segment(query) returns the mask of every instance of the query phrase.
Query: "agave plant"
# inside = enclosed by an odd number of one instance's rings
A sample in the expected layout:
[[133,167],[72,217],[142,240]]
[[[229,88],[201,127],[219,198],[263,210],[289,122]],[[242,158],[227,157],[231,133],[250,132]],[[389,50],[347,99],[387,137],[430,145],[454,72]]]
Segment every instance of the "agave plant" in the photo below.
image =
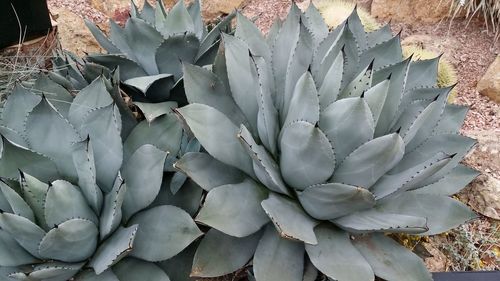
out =
[[185,64],[184,85],[190,105],[175,110],[208,153],[187,153],[175,165],[208,192],[195,221],[211,227],[194,254],[192,276],[213,278],[244,268],[251,259],[256,281],[292,281],[315,280],[318,271],[333,280],[370,281],[377,276],[386,280],[432,280],[420,258],[384,234],[395,233],[430,235],[443,232],[476,217],[465,205],[449,197],[470,182],[478,173],[458,163],[476,142],[458,133],[467,108],[445,103],[450,89],[436,87],[437,59],[419,61],[403,60],[399,34],[393,37],[388,26],[371,33],[365,31],[355,10],[339,28],[330,32],[317,10],[312,5],[303,13],[293,4],[286,21],[275,23],[266,39],[249,20],[238,14],[235,36],[223,35],[224,55],[219,56],[211,70]]
[[212,64],[218,49],[221,31],[230,31],[230,22],[234,14],[228,16],[208,32],[201,18],[201,9],[199,0],[194,1],[189,7],[185,6],[184,1],[181,0],[167,13],[162,1],[158,1],[154,9],[146,0],[141,12],[132,0],[131,5],[131,16],[123,28],[111,20],[109,38],[90,21],[85,22],[95,38],[108,54],[91,54],[85,60],[113,69],[120,66],[120,74],[124,84],[129,87],[128,91],[135,101],[163,102],[169,100],[185,102],[184,93],[176,93],[175,89],[182,89],[182,84],[178,84],[182,76],[182,62],[194,64],[202,66]]
[[171,105],[162,103],[154,106],[154,117],[150,126],[139,123],[122,142],[122,125],[119,108],[113,99],[114,82],[101,76],[82,89],[75,97],[63,87],[46,76],[41,76],[31,90],[18,86],[8,98],[1,116],[0,199],[0,280],[7,280],[112,280],[170,280],[168,276],[176,273],[159,266],[155,263],[173,258],[202,234],[188,212],[178,207],[187,202],[161,191],[165,159],[169,152],[177,154],[182,129],[170,109]]

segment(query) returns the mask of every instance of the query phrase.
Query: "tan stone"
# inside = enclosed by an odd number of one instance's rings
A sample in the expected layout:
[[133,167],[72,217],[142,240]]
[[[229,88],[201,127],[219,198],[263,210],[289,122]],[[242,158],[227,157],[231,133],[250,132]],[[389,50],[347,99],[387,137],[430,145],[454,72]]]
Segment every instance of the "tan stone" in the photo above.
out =
[[57,19],[57,27],[59,40],[63,48],[75,53],[80,56],[82,56],[86,53],[92,53],[101,52],[102,50],[86,26],[83,19],[66,8],[55,8],[50,11]]
[[488,175],[481,175],[475,180],[474,180],[461,196],[462,200],[467,202],[474,210],[483,215],[500,221],[500,180]]
[[477,86],[478,91],[483,95],[487,96],[495,102],[500,103],[500,55],[495,60],[490,66],[485,74],[479,82]]
[[442,272],[446,271],[448,260],[446,256],[434,245],[430,243],[423,243],[423,247],[433,256],[431,257],[425,258],[424,261],[428,270],[432,272]]
[[449,12],[449,3],[451,0],[438,1],[420,0],[373,0],[371,7],[371,11],[372,15],[380,19],[387,20],[391,19],[408,23],[420,22],[429,23],[436,23],[447,16]]
[[209,1],[203,1],[202,4],[203,15],[206,21],[210,21],[222,15],[230,13],[241,6],[246,0],[211,0]]
[[[107,16],[112,18],[116,16],[114,15],[123,11],[124,10],[129,10],[131,2],[130,0],[90,0],[91,5],[96,9],[107,15]],[[174,0],[163,0],[166,7],[170,7],[174,5],[176,1]],[[137,6],[141,8],[144,4],[144,0],[134,0],[134,2]],[[149,4],[155,5],[156,0],[148,0]]]

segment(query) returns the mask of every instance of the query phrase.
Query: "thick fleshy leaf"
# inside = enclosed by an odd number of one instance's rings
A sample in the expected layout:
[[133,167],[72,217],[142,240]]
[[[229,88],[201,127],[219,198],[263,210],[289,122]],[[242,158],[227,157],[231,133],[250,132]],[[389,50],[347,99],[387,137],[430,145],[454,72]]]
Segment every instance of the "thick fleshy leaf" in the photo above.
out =
[[308,214],[317,219],[322,220],[329,220],[349,214],[357,211],[372,208],[375,204],[375,198],[369,191],[363,188],[337,183],[327,183],[325,184],[317,185],[308,187],[302,192],[298,192],[298,198],[302,206]]
[[[224,32],[231,23],[232,19],[233,19],[237,13],[233,12],[228,15],[213,28],[210,31],[201,42],[199,50],[197,56],[196,60],[200,59],[208,53],[210,52],[211,48],[215,47],[219,44],[217,44],[217,40],[219,40],[221,31],[222,32]],[[210,61],[213,62],[213,59]]]
[[445,195],[450,196],[457,193],[465,187],[475,178],[481,173],[461,164],[460,164],[456,167],[449,173],[439,180],[433,183],[420,188],[416,189],[411,192],[421,194],[426,194]]
[[36,105],[40,103],[41,99],[40,96],[38,96],[19,85],[13,89],[11,94],[9,94],[6,101],[1,114],[1,123],[7,127],[18,132],[24,132],[25,121],[28,114]]
[[343,56],[341,52],[340,52],[335,59],[330,68],[327,72],[324,80],[319,89],[319,99],[320,107],[322,110],[327,107],[336,100],[340,92],[342,77],[343,72],[339,70],[341,70],[343,66]]
[[319,120],[319,104],[318,93],[312,76],[308,71],[301,76],[297,82],[290,101],[285,101],[285,105],[290,105],[286,110],[286,120],[282,123],[286,126],[297,121],[305,121],[315,125]]
[[160,45],[163,40],[163,38],[159,32],[143,20],[136,18],[130,18],[126,23],[123,32],[127,39],[127,43],[136,59],[136,60],[149,75],[154,75],[158,74],[158,70],[155,57],[155,51]]
[[136,150],[127,161],[122,168],[122,175],[127,185],[127,192],[126,192],[122,208],[125,220],[127,220],[138,211],[145,208],[151,204],[158,194],[160,188],[163,175],[163,165],[166,159],[167,153],[149,144],[145,144]]
[[229,118],[215,108],[206,105],[198,104],[191,104],[178,110],[195,136],[206,150],[216,159],[224,163],[240,169],[249,175],[253,175],[253,171],[252,160],[238,140],[236,136],[240,129],[232,123]]
[[150,123],[145,120],[138,124],[129,135],[124,144],[124,161],[127,161],[135,151],[145,144],[149,144],[169,153],[169,154],[174,156],[178,154],[180,148],[182,133],[182,127],[175,116],[172,114],[166,114],[157,118]]
[[0,125],[0,134],[10,142],[15,145],[20,147],[25,148],[29,146],[26,139],[22,133],[14,130],[8,127],[7,127]]
[[196,277],[216,277],[226,275],[244,267],[252,257],[256,249],[258,243],[261,236],[261,231],[246,237],[238,238],[227,235],[215,229],[210,229],[204,237],[199,246],[194,257],[191,276]]
[[144,76],[131,78],[124,81],[123,84],[128,86],[133,87],[140,91],[147,98],[149,98],[158,103],[162,99],[167,99],[170,95],[169,91],[173,86],[175,81],[174,80],[172,74],[158,74],[156,75]]
[[467,106],[463,106],[452,104],[446,104],[442,117],[437,126],[434,130],[433,129],[434,134],[457,134],[459,131],[463,123],[467,113],[469,109]]
[[105,191],[111,190],[115,179],[122,164],[123,160],[123,148],[121,136],[121,118],[118,108],[113,104],[105,107],[94,110],[88,114],[81,129],[81,134],[86,135],[90,137],[94,155],[96,179],[98,186]]
[[200,44],[199,40],[194,33],[185,33],[171,36],[165,40],[156,52],[156,60],[160,73],[168,73],[173,75],[174,81],[178,81],[183,75],[182,70],[183,66],[181,65],[184,63],[194,64],[195,60]]
[[374,72],[373,79],[375,84],[387,79],[390,74],[390,83],[386,98],[376,125],[375,137],[385,135],[390,128],[392,122],[399,108],[404,91],[404,87],[407,79],[407,73],[410,59],[406,60]]
[[13,180],[17,180],[19,175],[19,169],[34,176],[43,181],[49,181],[54,180],[59,177],[59,173],[55,164],[48,157],[26,149],[21,148],[10,143],[9,141],[2,137],[0,140],[1,153],[0,170],[0,176]]
[[159,267],[153,263],[148,262],[137,259],[131,258],[126,258],[114,266],[113,266],[112,270],[120,281],[152,280],[159,281],[170,281],[170,280],[166,273]]
[[166,37],[168,37],[172,35],[177,34],[188,32],[194,32],[194,23],[185,5],[183,0],[177,2],[172,9],[168,13],[164,28],[161,33]]
[[278,234],[273,226],[268,225],[257,247],[253,261],[253,268],[256,279],[260,281],[274,281],[278,280],[297,281],[302,281],[303,276],[304,258],[304,247],[303,243],[289,240],[283,238]]
[[335,158],[337,164],[339,164],[353,151],[358,147],[367,142],[372,140],[374,132],[374,122],[370,108],[363,98],[344,98],[333,103],[324,109],[321,114],[319,122],[319,127],[334,146]]
[[101,244],[94,255],[89,264],[94,270],[98,275],[104,272],[113,265],[119,262],[123,258],[128,255],[132,248],[137,231],[139,225],[133,225],[127,228],[121,227],[116,230],[113,235]]
[[207,191],[219,186],[229,184],[234,184],[242,182],[247,177],[244,173],[234,167],[225,164],[217,160],[207,153],[191,152],[190,153],[184,154],[181,159],[174,164],[175,168],[180,170],[185,173],[202,188]]
[[344,88],[340,94],[340,98],[355,97],[361,97],[364,92],[370,88],[372,84],[373,66],[373,62],[364,69]]
[[[70,105],[73,100],[73,96],[69,93],[67,89],[50,79],[48,75],[42,74],[35,82],[33,86],[33,90],[39,94],[44,96],[57,110],[62,116],[67,117]],[[73,64],[68,63],[69,69],[70,70]],[[79,83],[75,81],[74,84]]]
[[396,193],[400,193],[406,191],[419,187],[420,183],[434,174],[446,165],[451,160],[451,156],[441,153],[437,153],[429,159],[411,168],[396,174],[391,174],[385,175],[376,182],[370,189],[378,200],[379,199]]
[[40,242],[45,235],[45,231],[29,220],[23,217],[12,214],[6,213],[0,213],[0,228],[11,235],[25,250],[35,257],[40,257],[38,250],[38,246]]
[[113,101],[107,90],[104,79],[102,76],[92,81],[92,83],[80,91],[71,104],[68,115],[68,119],[78,131],[83,124],[88,113],[98,108],[103,107],[110,105]]
[[408,89],[418,88],[423,87],[433,87],[437,85],[437,81],[436,79],[438,72],[438,68],[440,56],[435,58],[427,60],[422,60],[412,61],[409,68],[408,75],[408,81],[406,87]]
[[[251,131],[256,132],[257,130],[257,117],[259,108],[257,100],[257,94],[259,91],[259,86],[256,67],[251,60],[249,53],[248,47],[246,43],[235,37],[228,35],[224,35],[223,38],[225,46],[225,54],[228,77],[229,84],[231,89],[231,93],[234,100],[242,111],[249,123]],[[244,73],[245,77],[242,76]]]
[[102,206],[103,195],[101,190],[97,184],[96,177],[96,171],[93,148],[90,138],[86,140],[75,144],[75,149],[73,153],[73,162],[77,170],[78,178],[78,185],[82,193],[90,206],[96,214],[99,214]]
[[226,89],[226,85],[213,73],[206,69],[194,65],[184,64],[184,83],[186,95],[190,103],[198,103],[210,106],[216,109],[222,113],[234,123],[234,125],[238,126],[243,123],[247,123],[245,116],[231,95],[229,87]]
[[29,273],[23,271],[19,271],[15,273],[10,274],[10,277],[19,280],[39,280],[62,281],[71,280],[72,277],[83,267],[84,263],[68,263],[56,262],[54,261],[40,264],[36,266],[29,270]]
[[35,217],[33,212],[30,207],[17,192],[5,183],[4,181],[0,179],[0,191],[7,202],[11,209],[13,214],[24,217],[28,219],[33,222],[35,222]]
[[285,182],[294,188],[302,190],[309,186],[325,182],[332,175],[335,165],[335,156],[334,151],[330,142],[323,132],[313,124],[303,121],[299,121],[289,125],[282,130],[280,138],[281,155],[279,160],[280,164],[281,173]]
[[267,191],[251,179],[247,179],[240,183],[224,185],[211,190],[206,197],[204,205],[196,218],[196,221],[210,226],[228,235],[239,237],[244,237],[254,233],[270,220],[260,206],[261,202],[267,197]]
[[375,46],[367,50],[361,54],[359,64],[363,67],[370,64],[373,60],[373,69],[379,69],[388,65],[392,65],[400,62],[403,56],[402,57],[401,39],[400,35],[396,35],[390,39]]
[[103,240],[115,230],[119,225],[122,219],[122,206],[125,195],[127,189],[125,184],[119,175],[116,180],[113,188],[110,192],[106,194],[104,198],[104,202],[102,211],[100,215],[99,227],[100,233],[100,239]]
[[304,245],[308,256],[315,267],[330,278],[340,281],[370,281],[374,280],[374,274],[370,266],[357,249],[351,243],[348,233],[327,224],[323,224],[316,227],[315,231],[318,241],[318,245]]
[[99,231],[94,222],[84,219],[76,218],[65,221],[52,229],[44,236],[39,245],[39,254],[46,259],[50,259],[68,262],[78,262],[83,261],[93,254],[97,246]]
[[100,28],[96,26],[93,22],[87,19],[85,19],[85,23],[88,28],[94,37],[101,47],[107,51],[109,53],[120,53],[120,50],[115,46],[113,44],[106,36]]
[[54,161],[60,171],[67,177],[71,179],[76,178],[76,171],[73,165],[73,160],[71,154],[73,150],[72,144],[80,140],[80,137],[72,126],[53,106],[47,99],[43,98],[41,102],[29,113],[25,126],[27,139],[29,144],[32,149],[49,157]]
[[390,81],[391,80],[387,79],[374,86],[367,90],[364,95],[364,99],[368,105],[372,114],[374,126],[376,127],[384,105],[389,89]]
[[349,232],[354,233],[388,232],[397,233],[408,233],[413,234],[428,232],[427,219],[423,217],[411,215],[403,215],[396,213],[387,213],[381,212],[376,209],[368,210],[350,214],[332,221],[333,223]]
[[274,79],[270,65],[261,57],[253,57],[254,61],[256,65],[258,74],[260,89],[260,93],[258,93],[259,110],[257,120],[257,128],[259,137],[262,143],[272,155],[277,156],[277,140],[279,132],[279,114],[274,103],[275,96],[273,94],[275,89],[274,84]]
[[4,230],[0,229],[0,267],[18,266],[27,264],[36,263],[38,260],[31,255],[21,246],[18,243],[11,235]]
[[313,49],[316,49],[319,44],[322,40],[327,37],[329,32],[328,27],[323,18],[321,14],[312,2],[301,16],[302,23],[312,35],[313,41],[314,39]]
[[269,198],[261,202],[262,207],[268,216],[270,217],[276,228],[277,233],[284,238],[289,239],[302,241],[309,244],[317,244],[317,240],[313,230],[318,223],[305,212],[299,204],[283,196],[272,193],[270,193]]
[[[294,48],[289,59],[285,81],[285,87],[283,97],[283,104],[281,108],[279,108],[281,121],[286,122],[289,109],[291,106],[292,99],[297,89],[301,77],[309,71],[311,60],[313,56],[312,43],[313,40],[312,35],[302,23],[300,26],[299,38],[297,44]],[[313,116],[317,116],[316,107],[319,108],[317,104],[317,94],[312,77],[310,77],[310,80],[305,83],[306,89],[308,89],[302,92],[310,92],[312,87],[314,94],[314,99],[316,100],[315,109],[310,114]],[[279,100],[279,91],[277,96]],[[308,107],[310,102],[307,102]],[[303,89],[300,85],[299,87]]]
[[163,179],[162,186],[158,195],[154,202],[151,205],[151,207],[163,205],[170,205],[175,206],[185,211],[193,216],[197,213],[200,207],[200,201],[202,203],[203,189],[200,187],[193,181],[189,178],[187,178],[180,190],[173,194],[169,186],[172,180],[173,176],[170,174]]
[[294,3],[291,8],[286,19],[280,29],[272,46],[272,62],[274,75],[276,80],[277,100],[277,108],[282,109],[284,104],[283,100],[284,96],[288,66],[290,58],[298,43],[300,30],[300,10]]
[[193,280],[190,275],[192,269],[192,265],[195,253],[198,245],[197,240],[188,247],[180,253],[170,259],[157,263],[156,264],[162,268],[164,272],[166,272],[171,279],[177,281],[191,281]]
[[86,58],[90,61],[97,64],[102,65],[110,69],[115,69],[118,65],[120,72],[120,76],[123,81],[136,77],[144,76],[148,75],[142,67],[137,63],[121,55],[94,54]]
[[89,220],[96,224],[98,223],[98,219],[96,215],[90,207],[82,193],[81,193],[79,188],[64,180],[57,180],[51,184],[47,192],[44,209],[46,222],[49,227],[54,227],[54,225],[58,225],[69,219],[78,218]]
[[336,169],[331,181],[337,182],[368,188],[372,185],[382,176],[396,165],[403,158],[404,152],[404,142],[398,134],[390,134],[372,140],[364,144],[359,147],[346,157],[344,161]]
[[389,198],[383,200],[376,208],[381,211],[407,215],[418,216],[427,218],[427,223],[428,231],[419,235],[435,235],[449,230],[477,217],[478,216],[464,204],[446,196],[438,196],[431,194],[417,194],[410,192],[405,193]]
[[198,228],[192,219],[189,214],[177,207],[164,205],[152,208],[141,212],[136,215],[130,220],[130,224],[137,224],[140,226],[138,230],[132,251],[131,256],[154,262],[168,259],[176,255],[188,246],[196,239],[203,234]]
[[23,198],[33,211],[34,214],[38,222],[38,225],[46,228],[45,214],[44,210],[45,206],[45,202],[46,196],[49,186],[47,183],[42,182],[35,178],[25,173],[20,173],[20,183],[22,191]]
[[243,41],[247,44],[249,49],[254,56],[262,57],[268,61],[271,55],[269,48],[262,33],[256,25],[250,20],[244,16],[240,13],[237,13],[237,20],[235,36],[239,39]]
[[386,280],[391,281],[407,280],[408,281],[431,281],[433,280],[425,265],[421,259],[416,255],[390,238],[385,236],[382,234],[374,234],[369,236],[360,237],[354,240],[354,244],[369,264],[374,271],[375,275]]
[[177,107],[177,103],[175,102],[171,102],[151,103],[135,102],[135,106],[136,104],[140,109],[144,115],[147,121],[150,123],[156,119],[158,117],[172,112],[172,109]]
[[201,7],[200,0],[194,0],[187,8],[189,13],[193,21],[194,26],[194,30],[196,34],[197,38],[201,39],[205,34],[207,31],[204,25],[204,23],[201,14]]
[[248,151],[254,162],[254,170],[257,177],[261,183],[271,190],[280,193],[290,195],[289,191],[282,179],[279,167],[273,158],[265,148],[257,144],[248,130],[244,125],[242,125],[238,137],[241,141],[243,145]]

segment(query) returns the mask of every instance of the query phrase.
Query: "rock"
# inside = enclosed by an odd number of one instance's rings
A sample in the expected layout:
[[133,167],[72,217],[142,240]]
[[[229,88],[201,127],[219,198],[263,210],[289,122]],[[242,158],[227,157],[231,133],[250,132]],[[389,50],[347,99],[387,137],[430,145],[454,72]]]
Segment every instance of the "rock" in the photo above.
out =
[[371,12],[373,16],[385,20],[389,20],[391,19],[408,23],[420,22],[429,23],[436,23],[447,16],[449,12],[449,2],[453,0],[438,1],[418,0],[373,0],[371,7]]
[[[90,0],[91,6],[105,14],[109,17],[114,18],[117,13],[121,13],[124,11],[129,11],[131,2],[130,0],[105,0],[107,1],[99,0]],[[172,7],[176,2],[175,0],[162,0],[166,7]],[[141,9],[144,4],[144,0],[134,0],[134,3]],[[148,0],[149,3],[154,6],[157,0]]]
[[423,245],[423,246],[432,256],[424,259],[424,261],[428,270],[432,272],[442,272],[446,271],[448,260],[445,254],[440,251],[436,246],[431,243],[426,243],[426,241]]
[[478,143],[474,151],[466,157],[464,162],[468,165],[481,172],[500,180],[500,131],[487,130],[483,131],[474,131],[470,130],[468,131],[464,131],[464,135],[476,139]]
[[102,51],[102,50],[86,26],[83,19],[66,8],[54,8],[50,10],[56,19],[57,23],[58,37],[63,48],[75,53],[80,56],[82,56],[86,53],[97,53]]
[[460,198],[462,202],[465,202],[473,208],[474,210],[483,215],[493,219],[500,220],[500,180],[488,175],[481,175],[469,185],[469,187],[460,194]]
[[203,16],[206,21],[211,21],[222,15],[228,14],[232,12],[246,2],[248,2],[244,0],[212,0],[208,1],[203,1],[202,4]]
[[484,75],[479,82],[477,86],[479,93],[488,97],[497,103],[500,103],[500,54],[495,60],[489,67]]

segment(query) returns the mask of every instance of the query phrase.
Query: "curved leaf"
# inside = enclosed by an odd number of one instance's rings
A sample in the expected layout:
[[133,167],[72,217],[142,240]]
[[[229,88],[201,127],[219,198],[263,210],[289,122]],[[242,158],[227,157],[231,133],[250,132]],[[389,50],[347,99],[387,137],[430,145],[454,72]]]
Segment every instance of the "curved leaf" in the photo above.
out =
[[363,188],[337,183],[327,183],[308,187],[302,192],[298,192],[298,198],[302,206],[308,214],[317,219],[322,220],[329,220],[349,214],[358,211],[371,208],[375,205],[375,198],[369,191]]
[[97,216],[89,206],[85,198],[80,191],[79,188],[66,181],[61,180],[57,180],[50,185],[46,196],[44,209],[46,222],[49,227],[53,227],[58,225],[69,219],[78,218],[85,219],[97,224],[98,220]]
[[[152,208],[141,212],[136,215],[130,220],[130,224],[137,224],[140,226],[137,233],[131,255],[145,260],[154,262],[168,259],[178,254],[202,234],[189,214],[177,207],[164,205]],[[169,223],[164,223],[166,221]]]
[[345,230],[352,233],[390,232],[393,233],[408,233],[413,234],[428,232],[427,219],[423,217],[411,215],[403,215],[396,213],[385,213],[374,209],[368,210],[350,214],[332,221],[335,224]]
[[121,227],[116,230],[111,237],[106,240],[99,246],[91,260],[90,259],[89,265],[94,269],[95,273],[100,274],[104,272],[113,265],[117,263],[127,255],[129,254],[132,249],[133,243],[137,233],[138,225],[133,225],[127,228]]
[[45,231],[29,220],[23,217],[12,214],[6,213],[0,213],[0,228],[8,233],[28,252],[35,257],[40,257],[38,250],[38,246],[40,242],[45,235]]
[[137,259],[131,258],[126,258],[114,266],[113,266],[112,270],[120,281],[152,280],[159,281],[170,281],[169,277],[166,274],[162,269],[153,263],[148,262]]
[[261,231],[249,236],[241,238],[232,237],[225,234],[214,229],[210,229],[202,240],[194,256],[193,265],[191,276],[196,277],[216,277],[226,275],[244,267],[252,257],[255,251],[261,235]]
[[267,192],[259,185],[251,179],[247,179],[240,183],[224,185],[211,190],[206,197],[204,205],[197,216],[196,221],[210,226],[229,235],[239,237],[244,237],[254,233],[270,220],[269,219],[259,205],[267,197]]
[[351,243],[348,233],[326,224],[321,224],[315,230],[318,241],[318,245],[305,245],[306,251],[313,265],[330,278],[340,281],[367,281],[374,280],[374,274],[370,266],[360,253]]
[[315,125],[319,120],[319,104],[318,93],[312,76],[309,72],[305,72],[297,81],[292,95],[290,101],[285,101],[285,105],[288,105],[288,108],[285,108],[286,118],[283,123],[283,126],[286,126],[297,121],[305,121]]
[[297,281],[302,281],[304,264],[304,248],[303,243],[288,240],[280,237],[272,225],[268,225],[257,247],[253,261],[253,268],[256,280],[263,281],[274,281],[278,280]]
[[174,164],[175,168],[180,170],[187,174],[188,176],[205,190],[208,191],[216,187],[228,184],[234,184],[242,182],[246,178],[245,174],[236,168],[225,164],[217,160],[207,153],[191,152],[190,153],[184,154],[181,159]]
[[332,175],[335,165],[335,155],[331,144],[323,132],[312,124],[303,121],[299,121],[289,125],[282,130],[280,138],[281,155],[279,160],[281,172],[284,181],[289,185],[297,189],[302,190],[309,186],[325,182]]
[[158,194],[160,188],[163,175],[163,167],[167,154],[166,152],[162,151],[151,145],[145,144],[137,149],[130,157],[122,168],[122,174],[123,178],[127,184],[127,193],[126,191],[122,209],[125,220],[127,220],[138,211],[145,208],[151,204]]
[[324,109],[321,113],[319,123],[319,127],[333,144],[335,153],[335,158],[338,164],[339,164],[353,151],[358,147],[367,142],[372,140],[374,131],[374,123],[371,111],[368,105],[363,98],[344,98],[333,103]]
[[2,180],[0,178],[0,191],[7,202],[9,204],[13,214],[24,217],[28,219],[33,222],[35,222],[35,217],[33,212],[29,205],[24,201],[22,197]]
[[373,234],[373,235],[361,237],[355,240],[354,239],[354,244],[361,253],[372,268],[376,276],[384,279],[390,281],[404,280],[411,281],[431,281],[433,280],[430,274],[427,270],[424,263],[419,257],[390,238],[385,236],[382,234]]
[[403,158],[404,152],[404,142],[398,134],[391,134],[377,138],[365,143],[348,155],[335,171],[331,181],[337,182],[368,188],[373,185],[376,181],[397,164]]
[[94,253],[98,240],[98,229],[94,222],[84,219],[77,218],[65,221],[49,231],[43,238],[38,246],[39,254],[46,259],[52,259],[67,262],[78,262],[83,261]]
[[283,196],[272,193],[270,193],[269,198],[261,202],[262,207],[271,220],[274,224],[279,235],[287,239],[298,240],[310,244],[317,244],[317,240],[313,230],[318,222],[305,213],[299,204]]
[[22,265],[36,263],[37,259],[31,255],[22,247],[18,243],[11,235],[4,230],[0,229],[0,267],[20,266]]
[[216,159],[224,163],[240,169],[252,177],[253,173],[252,160],[236,137],[239,130],[223,113],[212,107],[200,104],[191,104],[178,110],[195,136],[206,150]]

